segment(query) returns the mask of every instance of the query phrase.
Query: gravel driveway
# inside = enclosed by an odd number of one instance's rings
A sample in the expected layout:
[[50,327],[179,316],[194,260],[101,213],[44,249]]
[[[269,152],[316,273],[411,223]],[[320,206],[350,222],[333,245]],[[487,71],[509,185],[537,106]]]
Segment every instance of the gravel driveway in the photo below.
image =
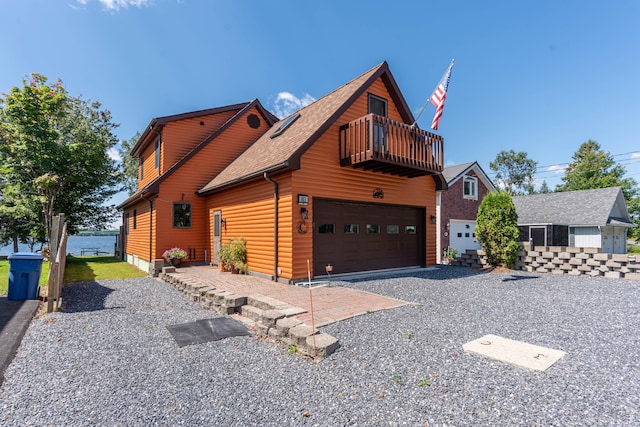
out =
[[[444,267],[408,277],[390,277],[338,284],[418,303],[410,306],[368,314],[321,328],[341,341],[342,348],[319,364],[288,354],[285,348],[249,336],[178,348],[165,326],[216,316],[183,298],[175,289],[150,278],[71,284],[64,289],[65,312],[50,314],[34,320],[13,363],[9,366],[0,396],[0,425],[117,425],[130,426],[165,425],[367,425],[452,426],[467,425],[640,425],[640,282],[599,278],[581,278],[526,274],[477,274],[464,268]],[[545,372],[529,371],[462,352],[462,344],[489,333],[565,351],[567,355]]]

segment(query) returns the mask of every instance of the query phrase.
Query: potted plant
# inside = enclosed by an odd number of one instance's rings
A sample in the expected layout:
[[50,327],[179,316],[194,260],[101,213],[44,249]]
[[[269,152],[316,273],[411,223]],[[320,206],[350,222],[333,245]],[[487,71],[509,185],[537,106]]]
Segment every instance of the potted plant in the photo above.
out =
[[187,254],[186,251],[178,247],[175,247],[165,250],[162,256],[167,262],[174,266],[178,266],[181,262],[182,259],[186,258]]
[[247,250],[246,247],[246,239],[242,237],[230,239],[227,244],[222,246],[219,252],[219,262],[223,265],[226,270],[236,274],[238,273],[242,273],[246,274],[248,271],[248,267],[246,263]]
[[445,264],[451,264],[451,261],[457,258],[458,253],[457,249],[450,247],[448,247],[444,252],[444,256]]

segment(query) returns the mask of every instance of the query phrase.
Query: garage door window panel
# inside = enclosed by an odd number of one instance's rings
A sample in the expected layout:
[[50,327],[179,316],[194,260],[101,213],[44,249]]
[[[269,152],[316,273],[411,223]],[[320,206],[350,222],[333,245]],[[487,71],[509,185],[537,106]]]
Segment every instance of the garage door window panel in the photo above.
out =
[[320,224],[318,228],[318,232],[321,234],[335,234],[335,224]]
[[344,224],[344,234],[359,234],[359,224]]

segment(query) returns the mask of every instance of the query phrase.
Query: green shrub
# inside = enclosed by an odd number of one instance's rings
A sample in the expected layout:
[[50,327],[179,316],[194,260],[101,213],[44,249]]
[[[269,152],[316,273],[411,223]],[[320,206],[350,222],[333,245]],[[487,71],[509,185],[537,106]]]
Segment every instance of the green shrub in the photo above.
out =
[[486,195],[479,208],[477,218],[477,224],[475,232],[477,240],[481,245],[487,256],[489,263],[493,266],[513,267],[520,247],[519,238],[519,231],[517,225],[518,219],[515,206],[509,194],[505,192],[493,192]]
[[230,271],[233,267],[240,271],[239,272],[247,274],[248,270],[248,267],[246,263],[247,251],[246,244],[246,240],[243,236],[239,238],[230,239],[227,244],[222,246],[219,252],[219,261],[225,265],[226,269]]

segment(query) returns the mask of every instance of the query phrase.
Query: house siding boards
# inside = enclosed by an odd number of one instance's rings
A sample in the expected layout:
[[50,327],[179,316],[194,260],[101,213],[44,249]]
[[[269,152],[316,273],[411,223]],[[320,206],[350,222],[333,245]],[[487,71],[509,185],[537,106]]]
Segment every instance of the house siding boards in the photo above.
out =
[[[405,240],[389,232],[389,238],[405,250],[412,250],[406,260],[394,253],[390,256],[380,244],[384,239],[361,240],[366,250],[360,251],[360,261],[366,261],[367,243],[379,245],[376,255],[381,263],[363,263],[367,269],[385,268],[389,266],[430,265],[436,262],[436,224],[425,219],[436,214],[436,178],[440,180],[441,163],[435,164],[432,170],[415,170],[421,173],[436,173],[412,178],[349,166],[340,166],[340,127],[368,114],[369,94],[387,99],[387,118],[408,125],[414,120],[386,64],[382,63],[299,111],[300,117],[278,137],[270,138],[279,124],[258,103],[257,110],[263,122],[258,129],[246,130],[247,121],[237,115],[212,134],[198,136],[204,143],[195,143],[179,152],[168,149],[170,145],[190,144],[182,136],[197,131],[187,128],[200,126],[200,118],[190,114],[157,119],[148,129],[163,129],[162,175],[149,183],[122,205],[128,210],[144,202],[137,202],[137,197],[154,197],[153,233],[156,237],[152,258],[158,258],[164,249],[174,246],[196,250],[196,261],[213,261],[214,240],[212,236],[214,217],[218,211],[225,224],[220,230],[223,245],[230,238],[244,237],[247,241],[247,263],[251,272],[290,281],[307,277],[307,259],[313,268],[316,225],[315,215],[335,206],[356,206],[352,213],[363,207],[368,217],[389,216],[392,226],[395,216],[415,225],[417,233],[406,232]],[[173,202],[189,202],[192,207],[192,227],[183,229],[173,229],[172,210]],[[308,219],[302,218],[298,194],[308,195]],[[274,184],[265,178],[264,173],[278,184],[277,209],[278,223],[275,231]],[[315,276],[326,274],[324,266],[317,264],[311,274]],[[152,144],[150,130],[144,134],[146,144]],[[223,108],[215,111],[229,113],[231,108]],[[147,148],[140,144],[137,154]],[[362,223],[362,232],[366,233],[366,224]],[[243,110],[243,117],[251,113]],[[316,201],[321,208],[316,212]]]
[[[301,156],[299,169],[270,177],[278,183],[279,191],[278,267],[280,277],[291,280],[307,277],[307,259],[313,267],[315,222],[314,217],[314,204],[316,199],[328,199],[352,202],[410,206],[435,214],[435,180],[430,176],[409,178],[340,166],[339,154],[339,129],[341,125],[368,114],[368,93],[387,99],[388,105],[388,117],[401,122],[402,117],[382,79],[378,77],[329,127]],[[227,224],[227,229],[223,231],[223,244],[228,238],[242,236],[247,238],[248,264],[251,271],[272,276],[274,272],[273,235],[273,185],[262,178],[245,185],[233,187],[208,196],[207,206],[211,225],[213,221],[213,211],[221,210]],[[424,214],[422,224],[418,224],[423,230],[422,244],[426,238],[426,249],[422,250],[420,264],[435,264],[435,225],[424,220]],[[308,218],[305,222],[302,218],[297,199],[298,194],[309,195]],[[375,188],[383,189],[384,199],[373,198]],[[316,267],[311,273],[315,276],[325,274],[324,267],[318,272]]]
[[[169,123],[162,129],[162,142],[163,146],[162,155],[162,163],[167,169],[177,162],[191,151],[199,144],[223,125],[236,114],[238,113],[239,109],[232,110],[206,116],[199,117],[181,120]],[[201,121],[205,125],[200,125]]]
[[[240,110],[236,109],[202,117],[181,120],[177,123],[168,123],[163,130],[161,166],[165,173],[171,168],[166,166],[166,162],[173,162],[170,166],[182,160],[183,164],[160,182],[158,190],[159,196],[153,197],[152,256],[149,255],[149,222],[143,223],[138,222],[139,232],[125,237],[125,254],[136,254],[147,261],[161,258],[163,251],[171,247],[179,246],[186,250],[190,257],[189,261],[205,261],[205,250],[210,260],[210,236],[208,236],[209,225],[205,200],[196,195],[196,191],[208,182],[213,174],[218,173],[268,129],[270,126],[256,106],[248,110],[234,121],[228,122]],[[191,203],[191,228],[173,228],[173,203]],[[132,218],[134,208],[141,212],[141,207],[148,212],[148,200],[127,207],[125,211]],[[254,129],[247,123],[247,117],[252,114],[260,116],[260,126]],[[228,127],[207,144],[200,146],[211,134],[229,122]],[[173,150],[171,147],[181,146],[185,140],[191,151]],[[153,153],[156,144],[151,143],[142,151]],[[145,180],[140,184],[139,189],[148,183],[145,169]],[[199,149],[198,155],[188,156],[194,149]],[[201,121],[210,125],[202,131]],[[154,157],[150,154],[151,160],[153,167]],[[192,133],[189,127],[196,129]],[[181,157],[177,158],[177,153],[181,153]]]

